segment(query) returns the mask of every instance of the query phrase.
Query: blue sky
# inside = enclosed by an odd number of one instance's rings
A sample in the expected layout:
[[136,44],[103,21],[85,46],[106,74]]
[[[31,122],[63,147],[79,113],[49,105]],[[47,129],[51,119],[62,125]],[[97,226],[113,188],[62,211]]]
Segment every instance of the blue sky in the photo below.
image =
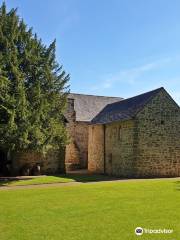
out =
[[8,8],[14,7],[18,7],[18,13],[25,21],[29,26],[33,26],[34,31],[41,37],[44,43],[49,44],[55,37],[57,41],[57,58],[59,63],[63,64],[64,68],[71,76],[71,91],[81,93],[101,95],[129,97],[162,86],[166,88],[176,101],[180,104],[180,0],[85,0],[37,0],[6,0]]

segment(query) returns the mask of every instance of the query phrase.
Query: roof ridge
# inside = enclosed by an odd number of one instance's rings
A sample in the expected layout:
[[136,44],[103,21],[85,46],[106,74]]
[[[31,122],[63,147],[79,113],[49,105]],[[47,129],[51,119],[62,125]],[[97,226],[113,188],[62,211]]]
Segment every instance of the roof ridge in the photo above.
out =
[[106,105],[109,105],[116,104],[120,102],[122,102],[122,103],[127,100],[130,100],[137,97],[142,96],[146,94],[151,93],[162,90],[164,89],[165,91],[164,87],[161,87],[150,91],[139,94],[132,97],[126,98],[124,98],[120,101],[119,101],[112,103]]
[[142,94],[129,98],[113,103],[108,104],[92,119],[91,123],[97,124],[101,124],[110,122],[118,120],[126,120],[136,116],[137,113],[142,110],[145,106],[150,100],[151,99],[162,90],[166,91],[163,87],[153,90],[149,91]]
[[100,95],[86,94],[76,93],[70,92],[68,95],[72,94],[77,95],[87,96],[98,97],[111,98],[118,98],[125,99],[119,96],[104,96]]

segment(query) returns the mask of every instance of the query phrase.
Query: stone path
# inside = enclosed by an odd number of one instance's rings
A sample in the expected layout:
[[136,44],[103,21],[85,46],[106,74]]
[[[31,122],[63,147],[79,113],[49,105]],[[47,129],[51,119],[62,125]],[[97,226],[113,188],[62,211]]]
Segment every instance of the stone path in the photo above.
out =
[[105,183],[120,182],[139,181],[137,182],[142,181],[147,180],[145,181],[160,180],[171,180],[180,181],[180,177],[175,177],[177,178],[166,178],[142,179],[126,179],[108,180],[104,181],[80,182],[76,182],[60,183],[56,183],[40,184],[16,186],[0,186],[0,191],[3,190],[9,190],[26,189],[32,189],[45,188],[56,187],[73,186],[81,185],[92,184]]

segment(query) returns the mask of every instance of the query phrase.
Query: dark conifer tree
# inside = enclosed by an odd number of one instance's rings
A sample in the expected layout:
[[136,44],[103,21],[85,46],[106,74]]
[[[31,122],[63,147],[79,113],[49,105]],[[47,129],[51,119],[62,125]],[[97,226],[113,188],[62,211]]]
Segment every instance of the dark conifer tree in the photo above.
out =
[[56,61],[55,52],[55,41],[47,48],[37,36],[38,35],[32,33],[32,29],[28,29],[25,23],[17,14],[17,10],[13,9],[7,13],[5,2],[0,9],[0,147],[5,147],[11,150],[20,151],[26,150],[45,151],[51,148],[57,148],[61,145],[64,145],[66,141],[66,133],[63,121],[63,112],[65,108],[68,91],[68,85],[69,77],[62,68]]

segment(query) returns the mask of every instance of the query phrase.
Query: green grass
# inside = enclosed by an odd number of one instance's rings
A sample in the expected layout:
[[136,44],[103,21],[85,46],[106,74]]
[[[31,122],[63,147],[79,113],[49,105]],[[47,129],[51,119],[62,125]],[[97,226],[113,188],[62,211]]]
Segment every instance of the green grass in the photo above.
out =
[[29,185],[46,184],[57,183],[61,183],[76,182],[74,181],[80,182],[99,181],[105,180],[109,180],[110,179],[108,176],[100,175],[86,175],[68,174],[64,175],[52,176],[41,176],[29,178],[22,179],[16,180],[10,180],[0,181],[0,187],[3,186],[24,186]]
[[74,180],[72,179],[67,178],[60,176],[62,177],[54,176],[44,176],[40,177],[32,178],[28,178],[21,180],[8,180],[2,181],[0,182],[0,186],[17,186],[34,185],[41,184],[54,183],[58,183],[62,182],[61,183],[71,182]]
[[[74,240],[128,240],[141,239],[145,240],[149,239],[154,240],[180,240],[180,180],[174,179],[162,180],[149,180],[113,182],[67,186],[32,189],[0,190],[0,239],[5,240]],[[139,237],[134,234],[134,229],[138,226],[148,228],[169,228],[174,229],[174,233],[169,235],[165,234],[154,235],[145,234]]]

